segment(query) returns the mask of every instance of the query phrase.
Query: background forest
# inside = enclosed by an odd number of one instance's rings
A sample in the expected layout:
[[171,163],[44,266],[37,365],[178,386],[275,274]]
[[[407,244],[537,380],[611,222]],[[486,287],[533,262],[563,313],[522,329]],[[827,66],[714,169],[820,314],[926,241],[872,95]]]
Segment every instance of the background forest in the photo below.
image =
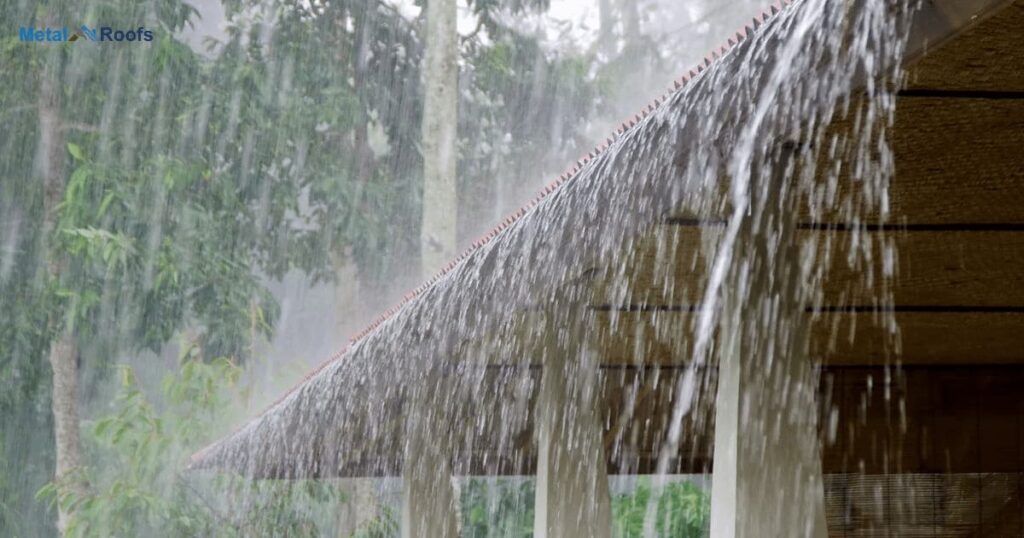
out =
[[[423,278],[424,138],[422,126],[426,10],[423,1],[352,0],[291,2],[280,0],[92,0],[56,2],[0,1],[0,294],[0,536],[56,536],[58,513],[67,536],[389,536],[397,534],[392,484],[338,482],[248,483],[236,477],[187,472],[187,455],[239,424]],[[756,1],[670,0],[459,0],[456,199],[449,211],[459,251],[547,182],[755,12]],[[532,487],[529,480],[464,479],[461,486],[464,536],[530,536]],[[701,535],[708,515],[703,481],[671,484],[657,502],[659,535]],[[152,43],[23,43],[17,28],[84,24],[153,29]],[[652,487],[641,478],[615,486],[616,533],[639,537]]]

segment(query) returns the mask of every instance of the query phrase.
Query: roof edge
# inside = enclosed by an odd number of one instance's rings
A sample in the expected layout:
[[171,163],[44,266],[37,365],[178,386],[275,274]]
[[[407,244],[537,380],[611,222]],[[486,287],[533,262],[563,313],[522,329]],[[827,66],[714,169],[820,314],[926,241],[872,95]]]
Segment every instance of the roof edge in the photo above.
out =
[[476,240],[458,256],[422,284],[405,294],[400,301],[375,318],[370,324],[350,338],[347,345],[319,364],[272,403],[227,435],[197,451],[189,457],[189,468],[202,467],[204,459],[222,443],[246,429],[284,402],[300,388],[336,361],[341,360],[356,343],[378,330],[407,306],[449,275],[474,253],[490,243],[527,215],[553,194],[577,177],[587,164],[603,153],[613,144],[629,133],[646,118],[660,108],[672,95],[700,77],[738,45],[760,32],[761,28],[784,10],[801,0],[777,0],[741,28],[730,34],[720,46],[709,51],[701,62],[673,80],[669,88],[636,113],[628,118],[604,141],[578,159],[565,171],[544,187],[527,203],[501,220],[499,224]]

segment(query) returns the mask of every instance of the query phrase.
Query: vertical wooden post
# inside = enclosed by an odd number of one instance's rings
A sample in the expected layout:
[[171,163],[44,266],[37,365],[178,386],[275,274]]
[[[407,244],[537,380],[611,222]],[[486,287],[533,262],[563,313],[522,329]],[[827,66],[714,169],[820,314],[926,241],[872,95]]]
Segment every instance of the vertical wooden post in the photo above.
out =
[[587,351],[583,330],[559,328],[549,322],[546,327],[543,350],[539,354],[543,359],[543,372],[539,396],[536,406],[536,420],[538,452],[534,538],[611,538],[611,507],[599,404],[598,364],[595,356]]

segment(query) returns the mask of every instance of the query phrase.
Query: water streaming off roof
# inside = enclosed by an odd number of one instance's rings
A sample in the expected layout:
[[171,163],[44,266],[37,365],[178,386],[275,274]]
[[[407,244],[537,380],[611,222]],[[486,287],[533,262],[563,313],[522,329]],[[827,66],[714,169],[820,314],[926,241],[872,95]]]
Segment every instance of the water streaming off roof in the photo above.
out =
[[[94,25],[147,23],[160,37],[151,45],[10,43],[0,71],[19,82],[0,95],[12,136],[0,137],[0,307],[15,313],[0,335],[11,365],[0,378],[18,396],[0,401],[2,459],[28,470],[0,483],[0,525],[19,535],[52,535],[54,519],[70,534],[445,536],[919,536],[1020,535],[1021,370],[1024,254],[1020,146],[1024,125],[1021,70],[990,52],[1022,57],[1014,38],[1024,17],[1021,2],[796,1],[774,6],[600,0],[590,11],[555,1],[461,3],[457,15],[457,126],[454,199],[431,192],[431,170],[443,169],[442,128],[431,134],[428,53],[427,11],[406,2],[225,2],[196,6],[211,19],[191,28],[195,13],[173,0],[144,7],[99,4],[34,11],[19,3],[9,11],[39,27],[77,18]],[[420,268],[427,252],[466,249],[424,282]],[[54,470],[63,478],[41,496],[67,500],[54,512],[29,497]],[[620,120],[654,84],[653,101]],[[428,216],[423,204],[452,204]],[[53,400],[57,442],[48,434]]]

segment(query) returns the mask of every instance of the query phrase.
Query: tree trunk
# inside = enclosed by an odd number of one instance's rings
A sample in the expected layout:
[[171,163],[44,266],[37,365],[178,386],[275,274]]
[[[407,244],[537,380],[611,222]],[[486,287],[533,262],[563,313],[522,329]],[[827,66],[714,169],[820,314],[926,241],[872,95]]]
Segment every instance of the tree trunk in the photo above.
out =
[[[62,129],[59,79],[61,60],[60,51],[55,49],[48,58],[40,83],[38,112],[40,137],[37,156],[44,187],[43,232],[47,272],[51,286],[59,282],[64,263],[59,253],[50,243],[57,231],[58,207],[64,195],[65,185],[64,163],[65,157]],[[60,495],[70,490],[79,490],[84,486],[74,474],[81,464],[79,436],[77,348],[71,325],[65,317],[55,313],[51,323],[57,337],[51,342],[48,357],[52,370],[52,408],[55,432],[55,479],[59,485],[58,490]],[[58,529],[64,535],[70,515],[62,504],[58,502]]]
[[[427,279],[455,257],[457,226],[456,166],[457,162],[457,125],[458,41],[455,0],[428,0],[427,5],[426,49],[424,63],[424,112],[422,120],[422,147],[424,162],[421,238],[421,273]],[[407,447],[403,464],[403,501],[401,531],[403,537],[428,536],[439,538],[455,538],[458,534],[458,497],[451,480],[451,456],[450,441],[444,432],[448,425],[445,410],[434,392],[418,385],[412,389],[413,395],[406,427]],[[445,359],[439,355],[430,359]]]
[[421,266],[424,277],[428,277],[454,258],[456,246],[457,198],[456,194],[457,130],[457,70],[458,38],[456,24],[456,0],[429,0],[427,7],[427,40],[424,70],[425,96],[422,130],[422,143],[424,162],[423,216],[421,230]]
[[[74,338],[70,331],[64,330],[56,341],[51,344],[49,359],[53,373],[52,410],[54,417],[56,457],[55,478],[61,486],[57,489],[61,493],[71,490],[79,492],[84,488],[81,479],[74,474],[81,464],[79,433],[77,362],[77,356]],[[71,514],[60,504],[58,504],[58,529],[64,534]]]

